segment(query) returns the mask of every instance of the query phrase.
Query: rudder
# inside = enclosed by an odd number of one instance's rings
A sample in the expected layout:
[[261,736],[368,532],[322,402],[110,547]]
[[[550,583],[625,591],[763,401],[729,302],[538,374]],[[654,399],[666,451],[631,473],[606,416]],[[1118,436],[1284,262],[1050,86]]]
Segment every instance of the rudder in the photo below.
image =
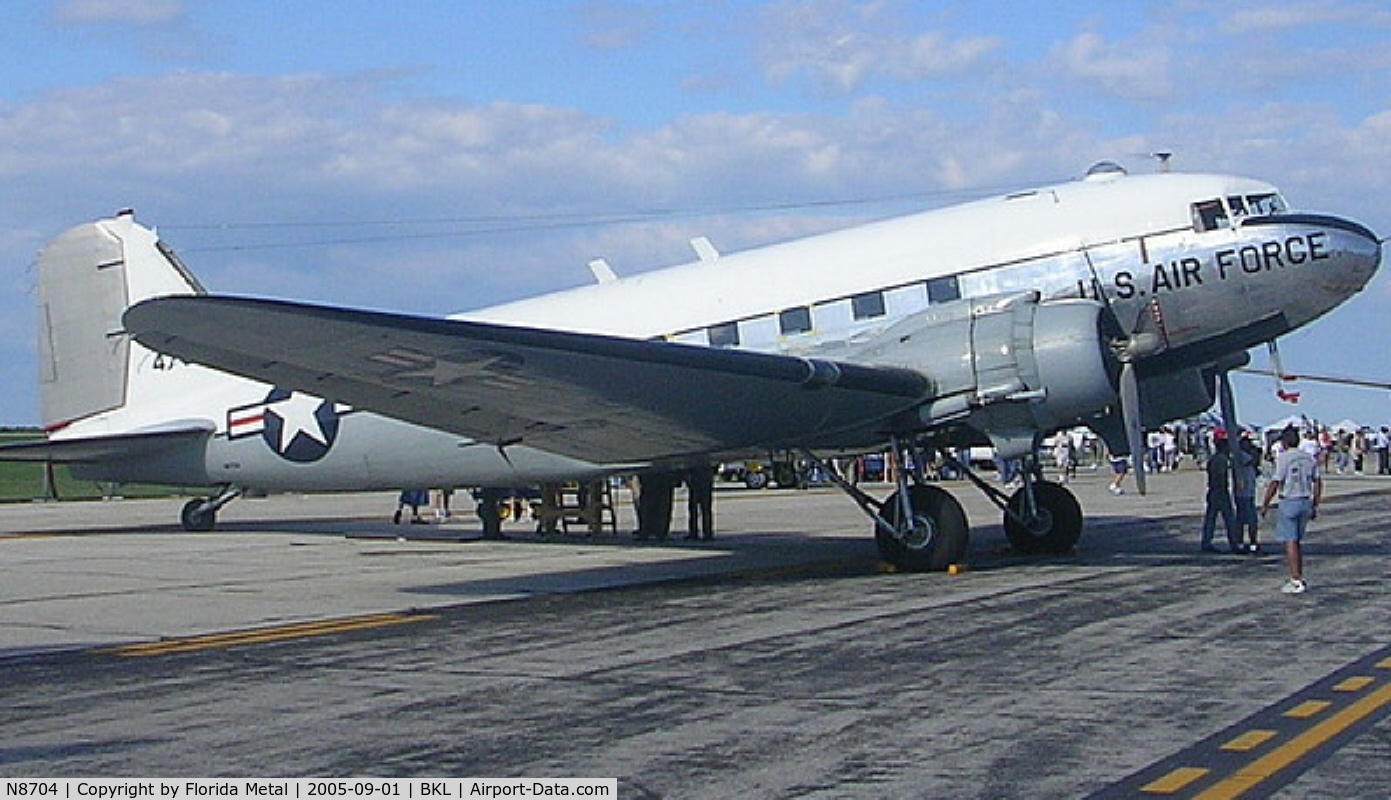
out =
[[133,212],[126,211],[111,219],[75,226],[54,239],[40,251],[38,262],[38,326],[41,412],[46,430],[55,430],[84,417],[121,407],[127,400],[131,344],[122,331],[121,316],[127,307],[149,297],[176,294],[202,294],[206,291],[152,231],[135,223]]

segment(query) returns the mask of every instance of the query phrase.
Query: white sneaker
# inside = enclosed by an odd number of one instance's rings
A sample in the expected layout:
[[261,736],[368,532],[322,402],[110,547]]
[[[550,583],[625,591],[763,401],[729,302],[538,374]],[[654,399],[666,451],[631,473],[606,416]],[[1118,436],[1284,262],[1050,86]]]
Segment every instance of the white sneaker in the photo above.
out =
[[1281,591],[1286,594],[1297,594],[1304,593],[1307,589],[1307,585],[1303,580],[1297,579],[1290,579],[1282,586]]
[[1118,496],[1124,494],[1124,488],[1117,486],[1109,486],[1109,491],[1114,495]]

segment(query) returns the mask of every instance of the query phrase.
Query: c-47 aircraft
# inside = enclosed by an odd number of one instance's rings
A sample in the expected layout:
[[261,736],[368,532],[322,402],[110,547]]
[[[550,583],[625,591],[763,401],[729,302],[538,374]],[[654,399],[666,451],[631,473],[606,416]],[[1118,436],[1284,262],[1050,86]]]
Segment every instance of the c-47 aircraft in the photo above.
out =
[[[969,528],[960,502],[915,470],[928,450],[988,443],[1008,458],[1032,459],[1042,437],[1067,426],[1090,425],[1118,452],[1137,452],[1141,428],[1206,410],[1224,393],[1226,372],[1247,363],[1245,351],[1312,322],[1364,288],[1380,264],[1381,242],[1367,227],[1340,217],[1292,212],[1275,186],[1248,178],[1191,174],[1132,175],[1105,163],[1082,179],[727,255],[698,239],[693,263],[622,279],[596,267],[598,283],[444,319],[208,294],[168,248],[128,213],[70,229],[40,253],[40,367],[47,442],[5,448],[0,458],[69,463],[81,478],[221,487],[183,509],[187,529],[211,529],[217,510],[244,490],[359,490],[425,486],[505,487],[701,465],[776,451],[816,459],[886,448],[895,462],[896,492],[882,501],[840,482],[871,518],[882,557],[902,569],[939,569],[961,560]],[[1004,513],[1006,533],[1018,550],[1069,551],[1082,533],[1083,513],[1072,493],[1026,467],[1022,487],[1009,496],[976,479]]]

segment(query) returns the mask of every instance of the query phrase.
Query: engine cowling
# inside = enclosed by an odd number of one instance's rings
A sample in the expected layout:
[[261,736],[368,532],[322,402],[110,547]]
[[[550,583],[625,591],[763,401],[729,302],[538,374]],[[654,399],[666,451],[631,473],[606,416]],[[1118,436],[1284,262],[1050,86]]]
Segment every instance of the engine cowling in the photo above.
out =
[[920,423],[928,429],[958,422],[989,433],[1006,458],[1031,451],[1034,435],[1086,421],[1115,402],[1119,365],[1110,352],[1103,305],[1083,298],[1042,303],[1034,292],[970,299],[936,307],[904,320],[882,333],[861,356],[873,363],[905,367],[919,371],[931,380],[933,399],[919,408]]

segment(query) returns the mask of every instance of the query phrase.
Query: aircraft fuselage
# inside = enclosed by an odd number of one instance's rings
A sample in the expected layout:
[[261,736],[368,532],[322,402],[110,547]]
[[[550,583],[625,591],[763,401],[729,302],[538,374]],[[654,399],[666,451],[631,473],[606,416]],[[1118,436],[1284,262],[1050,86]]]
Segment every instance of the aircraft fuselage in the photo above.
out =
[[[1336,217],[1289,213],[1274,186],[1225,175],[1105,176],[956,206],[718,257],[707,251],[692,263],[458,315],[461,319],[796,355],[813,355],[873,338],[909,316],[959,300],[1034,291],[1047,301],[1087,298],[1107,303],[1126,332],[1149,335],[1151,374],[1201,366],[1291,331],[1330,311],[1365,286],[1379,265],[1381,244],[1365,227]],[[88,468],[90,478],[236,485],[276,489],[358,489],[409,486],[508,485],[593,476],[627,465],[592,463],[520,447],[499,448],[158,356],[133,344],[130,361],[132,393],[163,398],[195,370],[197,391],[185,394],[178,417],[211,417],[216,430],[199,452],[181,451],[137,464]],[[169,402],[139,403],[134,395],[120,408],[67,424],[54,438],[96,435],[160,424],[171,417]]]

